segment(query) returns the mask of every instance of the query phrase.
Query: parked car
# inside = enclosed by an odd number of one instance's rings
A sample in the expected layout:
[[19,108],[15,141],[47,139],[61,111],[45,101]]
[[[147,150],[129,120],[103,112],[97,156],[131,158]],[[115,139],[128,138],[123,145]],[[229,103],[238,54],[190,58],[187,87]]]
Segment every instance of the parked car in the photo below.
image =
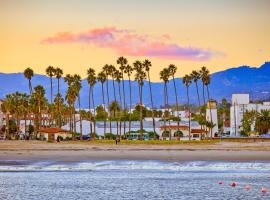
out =
[[[90,140],[90,136],[88,135],[83,135],[82,139],[85,140]],[[77,140],[80,140],[80,136],[77,136]]]
[[270,138],[270,134],[264,134],[260,135],[260,137],[265,138]]

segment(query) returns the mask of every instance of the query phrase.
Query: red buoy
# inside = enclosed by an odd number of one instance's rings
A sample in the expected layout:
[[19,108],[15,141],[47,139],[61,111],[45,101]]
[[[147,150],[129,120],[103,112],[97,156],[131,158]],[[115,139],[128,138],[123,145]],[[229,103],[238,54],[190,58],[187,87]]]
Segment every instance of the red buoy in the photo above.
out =
[[266,193],[267,192],[267,188],[266,187],[262,187],[261,192]]
[[250,190],[251,188],[251,186],[250,185],[246,185],[245,188],[246,190]]
[[236,182],[232,182],[231,185],[232,187],[236,187],[237,185],[237,183]]
[[222,183],[223,185],[223,181],[222,181],[217,182],[221,185]]

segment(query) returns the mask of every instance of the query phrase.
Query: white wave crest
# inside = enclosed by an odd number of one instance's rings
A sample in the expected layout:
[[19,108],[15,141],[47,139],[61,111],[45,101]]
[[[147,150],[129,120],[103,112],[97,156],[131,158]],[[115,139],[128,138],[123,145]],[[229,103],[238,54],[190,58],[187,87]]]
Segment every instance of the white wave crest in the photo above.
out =
[[148,161],[85,161],[87,162],[71,163],[64,163],[44,162],[40,162],[28,164],[10,165],[4,165],[0,166],[0,172],[13,172],[52,171],[84,171],[107,170],[154,170],[177,171],[215,171],[220,171],[218,172],[227,171],[250,171],[248,172],[257,171],[270,171],[270,162],[215,162],[203,161],[181,162],[170,162]]

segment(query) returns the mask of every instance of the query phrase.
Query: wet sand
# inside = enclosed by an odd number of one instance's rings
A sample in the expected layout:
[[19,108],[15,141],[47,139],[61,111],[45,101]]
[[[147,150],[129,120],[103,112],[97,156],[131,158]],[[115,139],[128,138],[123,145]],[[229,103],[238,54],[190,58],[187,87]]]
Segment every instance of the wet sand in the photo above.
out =
[[36,141],[0,141],[0,165],[8,162],[16,164],[16,161],[44,161],[75,162],[91,160],[150,160],[173,161],[196,161],[194,160],[209,161],[270,161],[270,142],[243,143],[233,142],[228,142],[188,144],[123,144],[119,145],[111,144],[104,144],[93,142],[71,142],[51,143]]

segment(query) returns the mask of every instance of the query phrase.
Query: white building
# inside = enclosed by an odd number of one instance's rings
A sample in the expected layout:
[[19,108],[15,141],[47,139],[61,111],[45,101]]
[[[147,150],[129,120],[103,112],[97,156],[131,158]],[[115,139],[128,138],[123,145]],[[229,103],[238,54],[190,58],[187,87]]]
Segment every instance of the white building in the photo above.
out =
[[188,121],[189,119],[189,114],[190,114],[188,110],[183,110],[179,111],[172,111],[172,115],[175,117],[177,117],[177,116],[183,121]]
[[[146,117],[145,116],[144,121],[151,122],[153,121],[153,118],[151,117]],[[160,121],[163,119],[159,117],[154,117],[154,120],[156,121]]]
[[[254,110],[255,111],[259,112],[262,110],[270,110],[270,102],[263,102],[262,104],[250,103],[249,94],[233,94],[232,97],[232,105],[230,109],[230,135],[233,136],[239,136],[242,129],[242,123],[243,117],[245,112]],[[254,129],[255,124],[251,127],[253,131]]]
[[[212,137],[214,137],[218,132],[218,125],[217,108],[217,102],[215,100],[212,100],[208,101],[206,112],[206,119],[208,122],[212,122],[214,125],[214,127],[212,129]],[[211,131],[209,131],[209,136],[211,136]]]

